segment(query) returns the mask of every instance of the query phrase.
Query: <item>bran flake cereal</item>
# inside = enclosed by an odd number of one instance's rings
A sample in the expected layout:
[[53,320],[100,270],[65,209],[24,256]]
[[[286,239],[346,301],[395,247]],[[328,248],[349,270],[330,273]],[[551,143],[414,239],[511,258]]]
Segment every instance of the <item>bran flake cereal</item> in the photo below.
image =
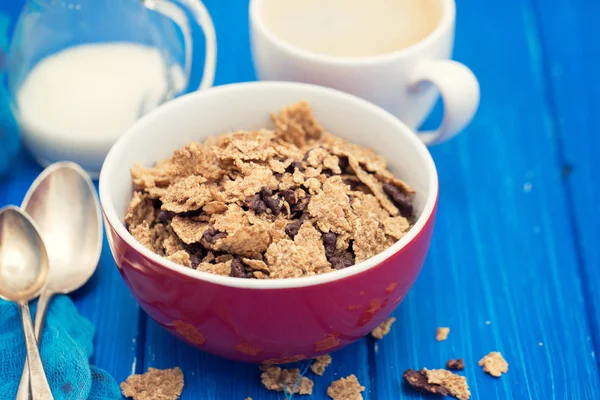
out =
[[208,138],[203,143],[193,142],[175,151],[172,156],[148,168],[137,164],[130,168],[134,191],[124,222],[132,236],[150,250],[180,265],[210,273],[248,279],[272,279],[301,277],[326,273],[349,267],[381,252],[402,238],[412,226],[415,216],[412,204],[415,192],[388,170],[384,159],[371,150],[346,141],[328,132],[314,117],[308,103],[300,102],[284,108],[272,117],[274,128],[226,133]]

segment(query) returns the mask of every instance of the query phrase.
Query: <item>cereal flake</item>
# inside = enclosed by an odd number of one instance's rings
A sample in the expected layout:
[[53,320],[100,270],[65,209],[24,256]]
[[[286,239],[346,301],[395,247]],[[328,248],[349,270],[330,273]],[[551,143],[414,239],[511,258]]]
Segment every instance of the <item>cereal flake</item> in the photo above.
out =
[[385,320],[372,331],[371,334],[374,338],[379,339],[381,339],[389,333],[391,329],[392,324],[396,321],[396,318],[392,317],[390,317]]
[[460,376],[449,371],[442,369],[432,370],[424,369],[428,383],[435,385],[439,385],[447,389],[450,395],[460,400],[468,400],[471,396],[465,376]]
[[508,364],[501,354],[500,352],[491,352],[479,361],[479,366],[483,367],[484,371],[494,377],[501,377],[502,374],[508,372]]
[[363,398],[361,394],[365,389],[358,381],[357,377],[353,374],[347,377],[339,379],[333,382],[332,383],[327,390],[327,395],[334,400],[362,400]]
[[436,331],[436,340],[439,341],[445,341],[447,338],[450,332],[450,328],[446,327],[438,327]]
[[303,395],[311,395],[313,390],[314,382],[308,378],[300,375],[300,371],[298,368],[288,369],[283,369],[277,366],[271,365],[272,366],[262,367],[261,380],[264,386],[269,390],[280,392],[291,393]]
[[183,389],[184,379],[181,369],[177,368],[161,370],[153,368],[149,368],[147,373],[129,376],[125,382],[120,385],[123,396],[137,400],[175,400],[179,399]]
[[212,200],[212,193],[207,185],[203,185],[207,180],[200,176],[189,176],[178,181],[169,187],[163,197],[161,197],[162,205],[162,209],[173,212],[179,213],[198,210],[209,201]]
[[308,102],[299,102],[299,103],[283,108],[277,116],[273,115],[271,117],[275,125],[275,135],[284,141],[292,143],[299,148],[304,147],[308,139],[319,139],[324,129],[313,116]]
[[312,372],[320,376],[322,376],[327,366],[331,364],[332,360],[331,356],[329,354],[325,354],[317,357],[313,360],[309,368],[313,371]]

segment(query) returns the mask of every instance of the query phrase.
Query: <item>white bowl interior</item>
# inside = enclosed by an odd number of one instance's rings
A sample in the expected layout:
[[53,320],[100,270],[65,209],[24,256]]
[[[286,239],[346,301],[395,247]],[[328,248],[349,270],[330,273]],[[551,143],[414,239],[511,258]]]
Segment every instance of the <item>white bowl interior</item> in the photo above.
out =
[[[158,160],[170,157],[175,150],[193,141],[201,141],[210,136],[237,130],[247,130],[273,127],[269,114],[303,99],[309,102],[315,116],[328,131],[352,142],[372,148],[387,159],[390,171],[416,189],[415,209],[420,216],[412,231],[418,231],[432,212],[437,196],[437,175],[433,161],[427,149],[410,129],[387,112],[361,99],[334,90],[306,84],[274,82],[256,82],[223,86],[187,95],[165,104],[138,121],[112,148],[105,161],[100,178],[100,196],[107,218],[114,224],[113,218],[123,221],[132,193],[130,167],[137,162],[144,166],[151,166]],[[243,280],[214,275],[210,278],[226,279],[247,282],[256,280]],[[393,247],[400,246],[414,236],[410,233]],[[279,280],[286,282],[301,280],[306,281],[318,277]],[[117,232],[122,236],[129,236],[123,225]],[[348,271],[358,267],[354,266],[345,270],[323,275],[328,276]],[[183,267],[178,267],[195,273],[199,272]],[[204,279],[210,274],[202,273]],[[372,259],[360,264],[369,263]]]

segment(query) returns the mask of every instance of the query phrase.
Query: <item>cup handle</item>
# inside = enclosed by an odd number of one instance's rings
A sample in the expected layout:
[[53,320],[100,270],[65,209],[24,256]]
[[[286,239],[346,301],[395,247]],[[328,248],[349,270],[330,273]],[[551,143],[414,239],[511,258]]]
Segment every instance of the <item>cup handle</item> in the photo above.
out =
[[[197,24],[203,31],[205,38],[205,59],[202,79],[197,90],[202,90],[211,87],[214,82],[217,49],[216,44],[216,36],[213,23],[209,13],[203,3],[199,0],[180,0],[178,1],[188,8]],[[145,6],[166,16],[175,22],[183,33],[185,49],[185,73],[189,80],[191,74],[193,55],[193,41],[189,22],[183,9],[180,5],[170,0],[142,0]]]
[[469,124],[477,110],[480,98],[480,87],[477,79],[471,70],[463,64],[450,60],[423,60],[418,63],[412,73],[410,83],[410,90],[414,92],[420,92],[424,83],[430,83],[436,86],[440,93],[444,104],[444,115],[441,125],[437,130],[418,132],[420,138],[427,145],[437,144],[448,140],[456,135]]

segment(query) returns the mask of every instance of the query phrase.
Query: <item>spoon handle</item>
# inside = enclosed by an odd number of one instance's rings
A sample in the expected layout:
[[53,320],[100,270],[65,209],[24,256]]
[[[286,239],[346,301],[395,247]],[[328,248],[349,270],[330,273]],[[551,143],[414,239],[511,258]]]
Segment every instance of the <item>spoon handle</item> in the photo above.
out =
[[50,389],[44,370],[37,344],[35,336],[29,308],[27,303],[19,304],[24,332],[27,351],[27,359],[29,367],[30,379],[30,384],[32,400],[53,400],[53,396]]
[[[53,294],[51,292],[44,290],[41,294],[38,300],[35,318],[35,324],[34,329],[38,346],[41,339],[41,334],[45,319],[45,316],[49,302]],[[16,400],[30,400],[30,376],[28,362],[26,359],[18,390]]]

